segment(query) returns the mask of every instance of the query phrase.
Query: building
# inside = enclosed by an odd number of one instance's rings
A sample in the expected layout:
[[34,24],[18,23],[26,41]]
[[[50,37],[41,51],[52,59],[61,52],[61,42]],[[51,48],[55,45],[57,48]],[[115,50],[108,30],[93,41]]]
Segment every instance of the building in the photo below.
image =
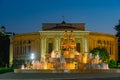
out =
[[88,53],[93,49],[99,46],[100,47],[105,47],[109,53],[111,58],[115,60],[117,60],[118,55],[117,52],[117,37],[113,36],[115,35],[103,33],[93,32],[85,30],[85,23],[67,23],[64,21],[61,23],[43,23],[42,26],[42,30],[38,31],[40,32],[28,33],[18,34],[12,37],[14,38],[11,39],[10,46],[11,50],[10,54],[11,58],[10,62],[11,64],[14,59],[23,60],[30,60],[31,53],[34,53],[36,59],[41,60],[41,57],[46,55],[46,53],[50,54],[53,50],[56,51],[61,52],[61,45],[63,41],[63,39],[62,39],[66,30],[68,34],[70,34],[72,30],[75,38],[76,46],[76,51],[78,51],[80,53]]
[[9,48],[10,42],[10,37],[13,36],[13,33],[9,32],[6,32],[6,29],[3,25],[0,29],[0,67],[6,67],[4,66],[8,67],[9,65],[9,61],[10,57],[9,59],[10,48],[9,50],[10,46]]

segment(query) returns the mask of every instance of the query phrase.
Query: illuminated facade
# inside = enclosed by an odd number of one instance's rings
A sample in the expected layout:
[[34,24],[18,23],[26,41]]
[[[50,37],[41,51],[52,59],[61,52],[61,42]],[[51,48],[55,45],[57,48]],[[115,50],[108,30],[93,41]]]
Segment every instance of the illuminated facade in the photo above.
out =
[[117,60],[117,55],[118,57],[117,50],[117,37],[113,36],[115,35],[100,33],[92,32],[85,30],[85,24],[83,23],[65,23],[64,21],[61,23],[43,23],[42,28],[42,30],[38,32],[30,33],[18,34],[14,36],[11,40],[10,51],[11,51],[10,53],[11,59],[10,57],[10,62],[12,65],[12,60],[15,59],[21,60],[20,59],[26,60],[30,60],[30,54],[33,53],[35,54],[35,58],[38,60],[41,60],[41,57],[46,55],[46,53],[49,54],[51,54],[52,51],[57,51],[61,53],[61,49],[62,49],[61,45],[63,44],[63,37],[66,30],[68,35],[72,34],[71,33],[71,29],[73,31],[75,44],[75,50],[79,52],[80,53],[88,53],[93,49],[99,46],[101,47],[105,47],[109,53],[111,58],[115,60]]

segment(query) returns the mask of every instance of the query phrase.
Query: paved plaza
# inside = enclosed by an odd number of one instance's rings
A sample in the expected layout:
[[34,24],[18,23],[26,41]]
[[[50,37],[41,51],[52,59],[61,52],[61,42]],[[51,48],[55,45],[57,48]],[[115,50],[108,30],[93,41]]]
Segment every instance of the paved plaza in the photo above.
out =
[[10,72],[8,73],[0,74],[0,80],[120,80],[120,73],[18,73]]

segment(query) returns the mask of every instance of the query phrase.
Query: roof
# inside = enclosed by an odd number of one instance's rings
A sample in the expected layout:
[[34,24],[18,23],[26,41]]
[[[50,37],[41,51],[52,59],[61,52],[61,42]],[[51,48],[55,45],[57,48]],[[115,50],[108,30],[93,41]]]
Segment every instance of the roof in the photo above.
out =
[[84,24],[85,25],[84,23],[67,23],[64,21],[60,22],[62,23],[43,23],[42,26],[42,30],[83,30],[81,31],[85,30]]

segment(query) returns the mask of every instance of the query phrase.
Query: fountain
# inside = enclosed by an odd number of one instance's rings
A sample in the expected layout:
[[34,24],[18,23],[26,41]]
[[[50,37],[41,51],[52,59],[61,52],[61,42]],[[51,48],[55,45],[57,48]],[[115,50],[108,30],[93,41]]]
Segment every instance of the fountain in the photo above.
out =
[[91,69],[89,70],[94,69],[108,69],[108,65],[107,64],[103,64],[101,67],[101,58],[100,60],[99,55],[94,55],[91,53],[80,53],[75,50],[76,49],[76,45],[74,37],[72,30],[69,36],[66,30],[64,34],[63,40],[60,47],[61,47],[61,53],[57,51],[54,51],[54,50],[50,53],[52,54],[46,53],[43,57],[43,54],[40,61],[36,60],[38,61],[34,61],[31,63],[31,67],[29,68],[25,68],[23,64],[21,67],[21,69],[24,70],[28,69],[35,70],[54,70],[52,71],[56,70],[57,72],[61,70],[65,70],[63,71],[70,70],[87,70]]

